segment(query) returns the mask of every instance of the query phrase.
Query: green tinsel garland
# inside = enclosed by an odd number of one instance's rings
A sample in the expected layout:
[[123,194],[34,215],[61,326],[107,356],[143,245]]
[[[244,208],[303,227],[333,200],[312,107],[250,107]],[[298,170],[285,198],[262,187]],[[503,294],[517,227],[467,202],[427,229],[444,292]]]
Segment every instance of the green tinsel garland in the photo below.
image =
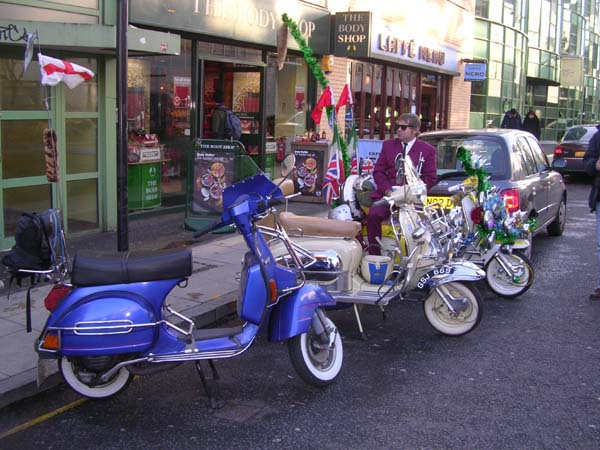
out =
[[[282,21],[288,28],[290,33],[299,46],[303,54],[305,60],[316,79],[323,90],[328,86],[329,81],[325,76],[323,71],[317,59],[313,56],[313,52],[300,32],[295,21],[289,17],[285,12],[282,16]],[[346,175],[350,173],[350,159],[347,150],[347,145],[338,133],[338,142],[341,153]],[[329,118],[335,106],[328,106],[326,109],[326,113]]]
[[462,164],[466,174],[469,176],[476,176],[478,180],[477,193],[488,191],[491,187],[487,171],[482,167],[475,169],[472,164],[471,152],[462,146],[458,148],[456,157]]
[[[465,171],[468,176],[476,176],[478,181],[477,193],[486,192],[491,188],[487,171],[482,167],[475,169],[472,164],[471,152],[462,146],[457,149],[457,160],[461,162]],[[496,241],[507,244],[513,244],[517,236],[504,230],[498,230],[496,233]],[[485,238],[490,235],[492,231],[480,223],[476,225],[479,234]],[[528,225],[531,233],[537,227],[538,223],[537,219],[534,217],[526,220],[524,223]]]

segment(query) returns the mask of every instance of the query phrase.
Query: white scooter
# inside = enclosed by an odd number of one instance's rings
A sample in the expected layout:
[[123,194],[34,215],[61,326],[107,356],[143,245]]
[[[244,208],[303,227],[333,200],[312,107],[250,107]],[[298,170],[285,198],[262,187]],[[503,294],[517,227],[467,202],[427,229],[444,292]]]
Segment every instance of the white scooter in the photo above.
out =
[[[396,187],[391,195],[382,199],[380,204],[389,204],[396,243],[394,257],[366,255],[356,238],[362,226],[348,217],[347,221],[316,217],[298,216],[288,212],[279,213],[276,224],[278,231],[287,232],[297,254],[302,256],[303,271],[309,281],[324,286],[338,303],[353,303],[360,333],[365,336],[356,304],[385,306],[394,299],[417,299],[423,301],[425,315],[431,326],[444,335],[453,336],[464,335],[475,329],[482,319],[482,303],[480,294],[472,282],[483,279],[486,273],[472,263],[452,258],[452,248],[441,245],[432,230],[429,221],[419,213],[412,202],[418,199],[424,204],[426,193],[425,185],[418,177],[410,158],[398,158],[396,167],[400,173],[403,166],[404,185]],[[273,240],[271,250],[279,263],[294,267],[294,261],[288,254],[285,247]]]
[[[476,190],[473,184],[466,182],[461,184],[451,187],[450,191],[460,199],[460,206],[455,207],[460,211],[464,220],[464,233],[467,239],[463,241],[459,254],[485,270],[486,274],[486,283],[493,292],[505,298],[512,298],[520,296],[530,288],[534,280],[534,270],[530,261],[526,255],[531,247],[528,239],[518,238],[512,243],[504,243],[497,239],[494,232],[486,237],[478,233],[476,225],[473,221],[472,212],[483,203],[483,199],[479,199],[476,194]],[[502,227],[507,227],[506,223],[502,223]],[[490,193],[494,194],[494,187]]]

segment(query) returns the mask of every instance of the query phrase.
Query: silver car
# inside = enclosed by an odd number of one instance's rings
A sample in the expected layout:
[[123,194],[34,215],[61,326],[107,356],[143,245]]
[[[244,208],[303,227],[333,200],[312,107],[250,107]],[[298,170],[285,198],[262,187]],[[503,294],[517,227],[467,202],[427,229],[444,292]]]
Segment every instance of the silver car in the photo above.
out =
[[447,207],[451,206],[450,194],[448,188],[464,181],[466,176],[461,163],[456,158],[457,149],[461,146],[465,147],[484,162],[484,167],[490,175],[490,183],[499,187],[509,212],[519,210],[526,212],[529,217],[536,217],[539,223],[533,234],[537,234],[546,229],[551,236],[558,236],[563,233],[566,221],[566,212],[567,192],[562,176],[551,168],[546,156],[535,137],[527,132],[509,129],[457,129],[423,133],[419,138],[429,143],[437,148],[437,166],[438,182],[429,193],[428,201],[441,200]]

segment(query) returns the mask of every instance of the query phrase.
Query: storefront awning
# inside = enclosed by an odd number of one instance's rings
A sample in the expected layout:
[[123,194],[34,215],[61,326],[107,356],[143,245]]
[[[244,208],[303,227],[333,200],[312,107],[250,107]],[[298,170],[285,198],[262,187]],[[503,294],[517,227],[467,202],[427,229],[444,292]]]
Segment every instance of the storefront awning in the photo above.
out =
[[[72,51],[85,51],[89,53],[116,54],[116,26],[112,26],[93,24],[71,24],[67,23],[0,20],[0,44],[19,45],[25,45],[25,38],[28,33],[37,32],[41,49],[48,48]],[[133,27],[129,26],[127,31],[128,51],[130,55],[138,55],[159,54],[176,55],[180,53],[180,44],[181,40],[179,35]]]

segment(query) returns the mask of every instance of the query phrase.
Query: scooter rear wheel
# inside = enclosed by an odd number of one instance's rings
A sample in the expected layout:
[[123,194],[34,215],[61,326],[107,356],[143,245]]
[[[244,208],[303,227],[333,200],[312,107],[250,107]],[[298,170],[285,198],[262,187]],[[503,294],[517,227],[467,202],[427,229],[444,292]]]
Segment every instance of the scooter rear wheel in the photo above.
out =
[[473,283],[466,284],[458,282],[449,282],[438,286],[442,293],[454,300],[467,300],[464,305],[457,304],[457,311],[453,312],[449,309],[441,297],[434,289],[423,303],[425,316],[432,327],[442,334],[448,336],[462,336],[474,330],[480,322],[482,317],[482,300],[480,292]]
[[520,264],[523,268],[523,272],[518,281],[513,280],[504,270],[496,258],[492,258],[486,267],[486,282],[488,286],[492,291],[500,296],[507,298],[514,298],[519,296],[526,292],[532,286],[534,279],[534,270],[530,261],[525,255],[518,251],[515,251],[511,254],[502,255],[515,264]]
[[126,368],[122,368],[107,382],[100,384],[93,383],[93,379],[98,376],[103,372],[94,372],[84,366],[79,358],[70,359],[64,356],[59,361],[59,368],[64,380],[73,390],[86,397],[94,399],[106,398],[115,395],[127,387],[133,378],[133,375]]
[[339,374],[342,366],[343,358],[343,351],[342,340],[333,323],[328,317],[327,320],[327,328],[333,329],[335,335],[332,345],[325,346],[319,342],[318,336],[314,334],[312,328],[306,333],[301,334],[294,337],[288,341],[288,348],[291,361],[293,366],[298,374],[305,382],[314,386],[320,387],[328,385],[334,382]]

